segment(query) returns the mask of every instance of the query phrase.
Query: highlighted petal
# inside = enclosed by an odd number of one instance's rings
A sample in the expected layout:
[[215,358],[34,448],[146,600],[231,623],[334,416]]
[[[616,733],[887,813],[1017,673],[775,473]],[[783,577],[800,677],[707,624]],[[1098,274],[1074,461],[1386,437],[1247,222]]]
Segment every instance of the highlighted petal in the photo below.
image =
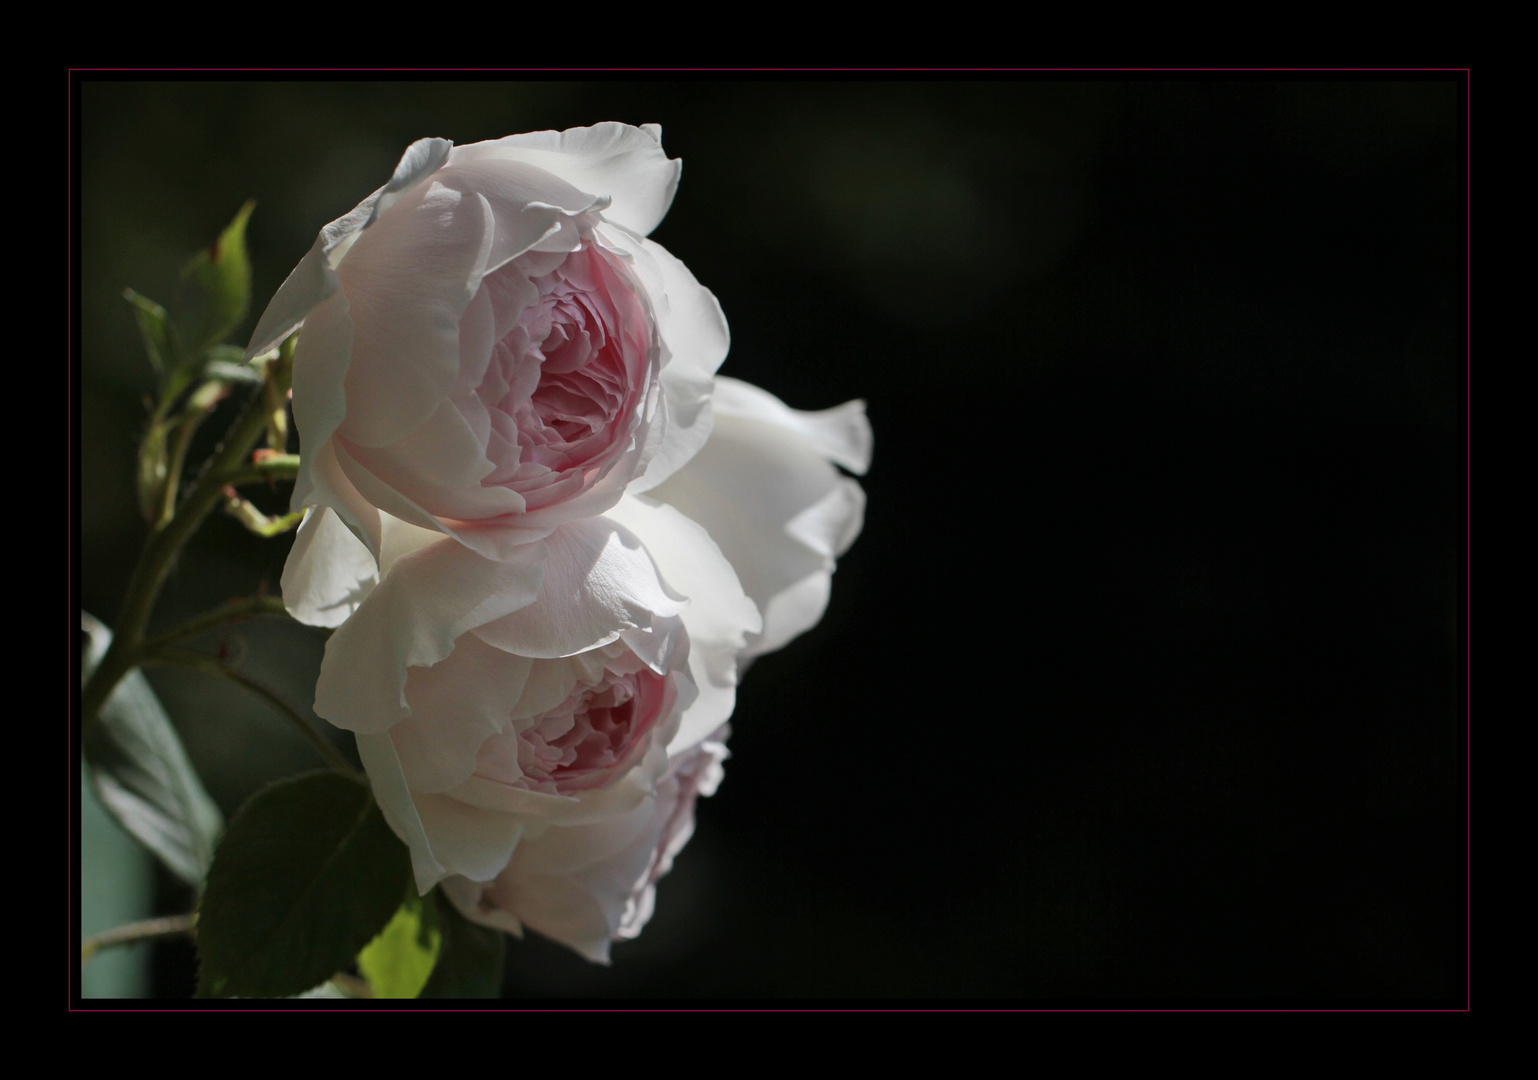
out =
[[314,626],[336,627],[355,611],[378,581],[379,573],[374,556],[328,507],[314,507],[307,511],[298,531],[281,579],[283,599],[290,614],[301,622]]
[[471,629],[531,603],[538,594],[546,548],[543,542],[516,548],[509,559],[484,559],[449,537],[398,558],[383,580],[328,640],[316,691],[315,712],[338,726],[361,733],[383,732],[410,715],[405,691],[408,667],[429,667],[448,657],[457,638]]
[[689,667],[699,695],[684,711],[680,727],[669,745],[669,754],[676,754],[697,744],[729,718],[735,703],[739,656],[762,624],[757,607],[745,592],[732,565],[705,529],[674,508],[644,496],[627,496],[610,514],[642,538],[668,585],[691,597],[682,617],[690,639]]
[[667,213],[678,185],[682,162],[668,159],[661,146],[661,127],[652,123],[638,128],[613,122],[562,131],[544,131],[510,136],[503,139],[459,146],[451,156],[451,164],[487,159],[524,162],[541,168],[591,196],[608,196],[612,202],[604,212],[605,218],[643,235],[650,233]]
[[854,402],[818,413],[797,412],[757,387],[721,377],[718,381],[715,428],[705,448],[671,479],[650,494],[675,507],[706,528],[765,617],[762,632],[745,650],[747,658],[777,649],[819,622],[825,609],[836,558],[857,536],[863,519],[864,494],[856,482],[838,473],[827,458],[863,470],[869,463],[871,438],[862,403]]
[[565,657],[613,642],[624,630],[653,628],[659,621],[681,613],[688,603],[664,585],[648,551],[630,531],[605,517],[562,525],[543,542],[550,552],[545,562],[543,583],[537,600],[500,619],[479,626],[473,631],[480,639],[510,653],[542,658]]

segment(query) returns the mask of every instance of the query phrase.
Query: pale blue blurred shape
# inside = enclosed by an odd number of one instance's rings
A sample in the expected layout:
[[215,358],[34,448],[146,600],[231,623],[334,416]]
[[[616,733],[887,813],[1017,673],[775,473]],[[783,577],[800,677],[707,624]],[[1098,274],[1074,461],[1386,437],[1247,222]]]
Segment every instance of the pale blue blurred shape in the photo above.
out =
[[[81,770],[80,870],[81,936],[87,936],[152,915],[153,869],[150,856],[117,825],[94,797],[82,763]],[[148,994],[150,947],[148,943],[110,948],[98,953],[82,973],[81,990],[84,998],[138,998]]]

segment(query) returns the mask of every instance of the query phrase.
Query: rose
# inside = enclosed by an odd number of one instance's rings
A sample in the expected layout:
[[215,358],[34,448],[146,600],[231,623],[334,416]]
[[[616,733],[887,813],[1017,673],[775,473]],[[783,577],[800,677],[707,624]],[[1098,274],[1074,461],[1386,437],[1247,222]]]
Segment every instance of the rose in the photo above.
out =
[[[627,497],[604,518],[561,526],[544,541],[518,547],[513,558],[487,559],[436,533],[384,516],[381,565],[328,509],[313,511],[284,571],[284,598],[296,615],[314,622],[357,608],[328,644],[315,706],[320,714],[354,731],[386,818],[409,845],[422,892],[441,881],[448,896],[473,920],[516,933],[527,925],[598,961],[607,957],[610,940],[635,936],[650,915],[655,885],[692,832],[694,798],[716,790],[739,666],[817,623],[824,609],[834,562],[860,530],[864,494],[829,461],[863,472],[870,455],[871,433],[859,401],[818,413],[797,412],[755,386],[718,378],[716,427],[702,452],[649,497]],[[769,616],[760,632],[741,586]],[[585,760],[573,747],[584,737],[598,751]],[[688,664],[680,665],[681,625],[688,640]],[[679,510],[713,524],[713,537]]]
[[[596,959],[607,956],[608,940],[637,933],[649,912],[650,890],[688,836],[695,793],[713,791],[721,729],[734,707],[738,657],[761,622],[733,572],[705,531],[669,506],[629,495],[605,516],[557,526],[545,540],[517,546],[509,557],[485,558],[453,539],[383,515],[380,565],[327,507],[311,512],[316,524],[296,544],[284,577],[285,600],[297,614],[357,604],[328,642],[314,701],[317,714],[357,733],[359,749],[386,820],[410,847],[417,886],[424,893],[439,881],[481,921],[513,931],[526,924]],[[503,908],[471,898],[481,885]]]
[[[716,429],[700,454],[650,497],[628,497],[603,518],[560,526],[543,542],[520,546],[511,558],[487,559],[440,535],[385,516],[380,566],[330,509],[315,510],[284,571],[284,598],[297,615],[356,609],[328,643],[316,700],[316,712],[353,731],[387,820],[411,847],[418,885],[424,892],[437,882],[470,919],[516,933],[527,925],[597,961],[607,958],[610,941],[635,936],[650,915],[655,884],[692,833],[694,798],[716,790],[739,664],[812,626],[823,613],[834,559],[859,532],[864,495],[828,461],[864,471],[871,437],[860,402],[819,413],[796,412],[755,386],[719,378]],[[760,626],[738,579],[772,617]],[[585,735],[598,751],[584,761],[572,747]],[[678,508],[715,523],[715,539]],[[630,712],[612,717],[622,692]],[[567,764],[550,767],[553,747]]]
[[[409,846],[419,889],[439,884],[472,919],[517,932],[527,924],[595,959],[646,922],[655,885],[691,832],[694,798],[715,790],[738,674],[747,661],[814,625],[824,610],[834,561],[859,531],[864,495],[828,461],[862,472],[871,443],[861,404],[800,414],[757,388],[721,379],[724,425],[708,444],[714,371],[725,352],[726,328],[713,298],[668,254],[642,237],[664,214],[678,176],[652,129],[607,125],[453,148],[443,139],[413,143],[387,186],[326,229],[263,316],[250,352],[262,352],[303,321],[294,371],[294,407],[304,453],[294,504],[310,507],[282,576],[285,602],[300,620],[339,628],[328,643],[315,698],[317,713],[354,732],[384,817]],[[721,546],[680,507],[721,534]]]
[[628,489],[642,492],[667,478],[702,445],[708,433],[711,377],[726,353],[727,329],[713,297],[666,250],[644,238],[669,209],[680,166],[665,157],[656,125],[638,128],[613,123],[561,132],[540,132],[458,147],[443,139],[421,139],[407,150],[390,181],[348,214],[326,226],[262,316],[247,355],[264,353],[302,322],[294,368],[294,413],[303,452],[293,505],[330,507],[378,561],[384,541],[381,514],[448,535],[487,555],[548,535],[559,524],[603,513]]

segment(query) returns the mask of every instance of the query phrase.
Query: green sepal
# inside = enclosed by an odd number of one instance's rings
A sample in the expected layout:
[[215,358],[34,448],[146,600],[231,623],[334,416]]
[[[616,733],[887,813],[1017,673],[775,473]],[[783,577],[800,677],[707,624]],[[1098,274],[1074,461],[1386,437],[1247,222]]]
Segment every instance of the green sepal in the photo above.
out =
[[438,999],[492,999],[501,997],[507,934],[466,920],[438,889],[430,896],[437,900],[442,940],[436,965],[419,997]]
[[197,940],[200,963],[198,997],[283,997],[304,993],[343,969],[393,918],[410,875],[410,853],[389,829],[366,784],[336,772],[317,772],[273,784],[254,795],[235,816],[216,852],[200,910]]
[[[83,748],[93,789],[103,807],[176,875],[195,887],[207,876],[223,817],[205,790],[175,730],[144,674],[135,668],[122,678],[102,707],[97,722],[85,725]],[[81,626],[88,636],[82,675],[87,678],[104,656],[112,638],[111,630],[90,614],[81,613]]]
[[378,998],[416,998],[427,984],[438,959],[443,939],[435,893],[425,897],[419,896],[413,886],[385,929],[358,954],[358,967]]
[[185,347],[178,367],[184,370],[194,368],[202,359],[206,349],[223,341],[244,318],[249,308],[251,287],[251,268],[245,245],[245,227],[255,204],[249,200],[222,233],[213,248],[195,255],[183,266],[175,304],[175,324]]

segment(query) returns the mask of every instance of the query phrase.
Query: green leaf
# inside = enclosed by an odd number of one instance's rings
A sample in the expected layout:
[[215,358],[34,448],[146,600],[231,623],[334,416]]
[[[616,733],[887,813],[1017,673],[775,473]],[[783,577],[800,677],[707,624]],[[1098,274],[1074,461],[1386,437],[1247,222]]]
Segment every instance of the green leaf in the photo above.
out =
[[199,997],[283,997],[303,993],[344,968],[391,921],[410,875],[410,855],[386,823],[366,785],[339,773],[320,772],[273,784],[253,796],[232,821],[215,855],[199,917],[197,941],[200,956]]
[[251,272],[243,235],[255,202],[247,201],[212,249],[198,253],[183,267],[175,305],[175,324],[186,347],[182,364],[191,367],[200,361],[206,349],[222,341],[244,318],[249,308]]
[[359,969],[370,984],[377,998],[416,998],[428,982],[439,955],[443,936],[434,897],[420,897],[413,886],[385,930],[358,954]]
[[[120,681],[101,709],[98,722],[87,727],[83,748],[93,789],[100,802],[131,835],[160,858],[172,872],[194,886],[200,884],[210,868],[212,853],[222,825],[222,815],[205,790],[162,706],[142,672],[134,669]],[[109,628],[87,613],[81,613],[81,627],[89,636],[82,672],[87,677],[104,656],[113,636]]]
[[237,347],[225,345],[218,345],[207,350],[208,361],[204,370],[204,377],[211,379],[259,385],[264,381],[262,369],[243,363],[243,351]]
[[437,890],[430,896],[438,900],[439,920],[443,938],[436,966],[419,997],[441,999],[464,998],[500,998],[507,934],[469,922]]
[[135,316],[149,360],[157,373],[163,373],[169,368],[175,367],[177,362],[177,351],[174,333],[165,309],[158,304],[131,289],[125,289],[123,296],[135,308]]

